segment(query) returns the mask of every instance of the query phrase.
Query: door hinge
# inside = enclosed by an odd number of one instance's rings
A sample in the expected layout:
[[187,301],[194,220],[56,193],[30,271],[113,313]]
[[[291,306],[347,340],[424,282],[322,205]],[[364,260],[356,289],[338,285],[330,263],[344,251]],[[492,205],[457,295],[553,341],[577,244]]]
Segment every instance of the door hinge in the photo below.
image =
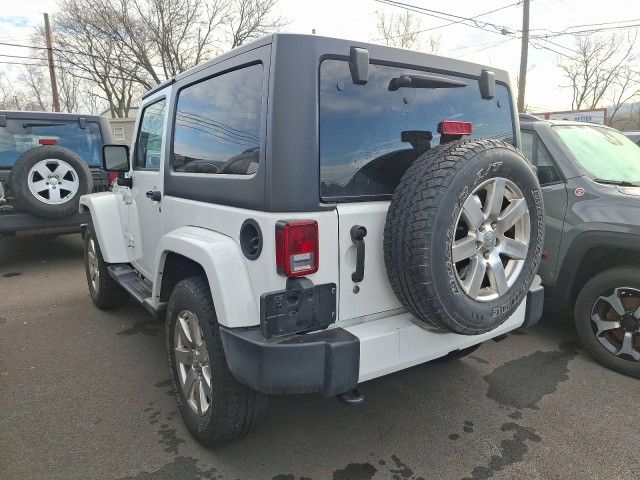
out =
[[125,238],[127,242],[127,247],[135,247],[134,237],[131,235],[125,235]]
[[131,205],[133,202],[133,195],[131,191],[132,190],[127,189],[127,191],[123,192],[123,200],[125,205]]

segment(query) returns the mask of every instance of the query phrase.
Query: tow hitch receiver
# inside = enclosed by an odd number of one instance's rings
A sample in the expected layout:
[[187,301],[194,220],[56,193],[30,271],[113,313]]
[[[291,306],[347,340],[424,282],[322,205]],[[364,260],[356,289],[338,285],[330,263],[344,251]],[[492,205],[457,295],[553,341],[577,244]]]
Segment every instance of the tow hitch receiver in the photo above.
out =
[[358,406],[364,404],[365,398],[361,392],[356,388],[353,389],[338,395],[337,398],[344,404],[351,407]]

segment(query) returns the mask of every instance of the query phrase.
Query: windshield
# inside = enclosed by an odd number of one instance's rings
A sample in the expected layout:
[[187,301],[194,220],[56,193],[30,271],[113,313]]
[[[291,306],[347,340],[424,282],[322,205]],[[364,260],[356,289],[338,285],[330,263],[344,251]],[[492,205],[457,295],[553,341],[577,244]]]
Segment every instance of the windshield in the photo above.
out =
[[636,183],[640,184],[640,148],[622,134],[614,130],[591,125],[577,126],[563,126],[555,126],[556,132],[581,166],[591,175],[595,178],[603,181]]
[[395,88],[392,82],[405,76],[426,74],[422,71],[372,63],[369,67],[369,78],[365,86],[352,83],[348,61],[327,59],[320,64],[320,159],[321,195],[324,200],[345,201],[392,194],[405,171],[418,156],[440,144],[439,123],[445,120],[472,122],[473,133],[469,138],[496,138],[515,144],[511,100],[507,87],[501,84],[495,85],[495,97],[490,100],[482,99],[477,79],[438,74],[450,81],[467,85],[459,88]]

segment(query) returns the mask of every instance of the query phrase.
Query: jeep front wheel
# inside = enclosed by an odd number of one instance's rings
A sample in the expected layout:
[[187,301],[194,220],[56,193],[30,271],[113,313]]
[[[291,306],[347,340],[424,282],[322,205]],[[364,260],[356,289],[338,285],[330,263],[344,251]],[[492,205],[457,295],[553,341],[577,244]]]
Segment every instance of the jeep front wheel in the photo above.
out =
[[384,234],[384,252],[386,269],[392,288],[401,302],[419,320],[432,326],[462,334],[473,335],[490,331],[505,321],[525,298],[536,272],[543,243],[544,226],[542,196],[536,176],[531,165],[513,146],[497,140],[472,140],[455,142],[434,148],[418,158],[404,174],[394,194],[388,211]]
[[266,397],[238,382],[229,371],[220,337],[215,311],[207,279],[201,275],[180,281],[175,287],[170,298],[167,312],[166,333],[169,364],[172,376],[174,393],[182,416],[194,439],[209,447],[217,447],[237,440],[245,436],[260,422],[266,410]]
[[85,271],[90,295],[95,305],[102,310],[106,310],[116,308],[122,306],[128,302],[129,295],[110,275],[107,269],[108,265],[104,260],[100,248],[95,232],[92,226],[88,226],[85,232],[84,241]]
[[640,272],[637,267],[615,267],[600,273],[587,282],[578,295],[574,311],[577,331],[583,345],[595,359],[608,368],[632,376],[640,378]]

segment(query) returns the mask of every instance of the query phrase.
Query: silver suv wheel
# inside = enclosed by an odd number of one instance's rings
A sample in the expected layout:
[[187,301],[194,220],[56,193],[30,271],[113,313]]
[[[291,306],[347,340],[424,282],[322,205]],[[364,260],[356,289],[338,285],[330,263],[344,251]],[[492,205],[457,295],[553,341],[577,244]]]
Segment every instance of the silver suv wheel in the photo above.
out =
[[46,159],[38,162],[29,170],[27,182],[29,190],[34,197],[43,203],[50,205],[58,205],[66,202],[72,199],[78,191],[80,184],[78,174],[74,168],[68,163],[59,159]]
[[174,355],[179,378],[180,387],[189,406],[198,415],[205,415],[209,410],[212,399],[212,378],[208,352],[196,315],[188,310],[184,310],[179,313],[175,324],[174,339]]
[[452,245],[452,262],[455,266],[456,279],[464,292],[471,298],[478,301],[490,301],[506,293],[518,277],[525,262],[529,248],[530,230],[530,217],[527,203],[520,189],[510,180],[500,177],[494,177],[480,184],[465,200],[455,225],[455,239]]

